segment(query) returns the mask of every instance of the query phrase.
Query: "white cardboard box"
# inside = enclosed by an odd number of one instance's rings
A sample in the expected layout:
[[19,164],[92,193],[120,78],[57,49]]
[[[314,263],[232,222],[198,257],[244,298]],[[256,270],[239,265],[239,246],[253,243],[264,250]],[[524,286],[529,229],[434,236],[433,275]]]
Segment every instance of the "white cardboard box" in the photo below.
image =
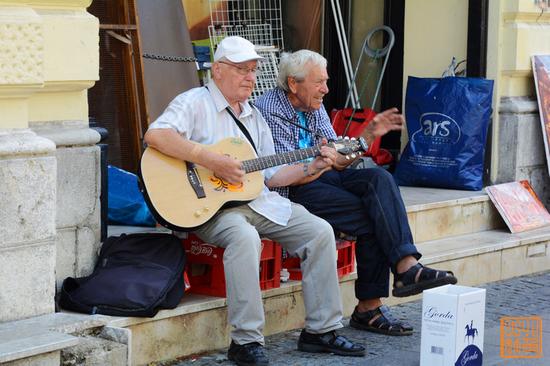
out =
[[421,341],[421,351],[420,366],[467,366],[482,365],[484,332],[485,306],[486,289],[452,285],[447,285],[423,291]]

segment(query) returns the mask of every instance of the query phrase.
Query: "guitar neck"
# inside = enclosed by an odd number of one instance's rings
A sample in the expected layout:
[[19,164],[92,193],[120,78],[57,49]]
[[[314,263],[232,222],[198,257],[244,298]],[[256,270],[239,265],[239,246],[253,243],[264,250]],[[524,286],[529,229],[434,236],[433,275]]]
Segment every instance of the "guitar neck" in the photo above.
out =
[[276,154],[258,158],[243,161],[243,167],[246,173],[249,173],[266,169],[272,167],[287,164],[316,156],[320,154],[320,146],[318,145],[308,148],[291,151],[279,154]]

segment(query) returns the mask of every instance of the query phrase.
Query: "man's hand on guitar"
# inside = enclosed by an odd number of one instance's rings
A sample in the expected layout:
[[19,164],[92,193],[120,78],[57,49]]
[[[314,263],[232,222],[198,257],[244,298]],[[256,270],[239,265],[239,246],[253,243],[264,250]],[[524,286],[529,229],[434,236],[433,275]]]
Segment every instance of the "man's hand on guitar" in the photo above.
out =
[[[318,171],[325,170],[330,170],[332,166],[335,162],[338,154],[334,148],[327,145],[325,145],[320,148],[320,155],[315,158],[311,163],[311,167],[316,169]],[[322,143],[326,143],[325,139]]]
[[237,185],[243,182],[245,174],[245,172],[242,168],[242,162],[227,155],[219,154],[212,154],[216,156],[212,158],[208,168],[214,172],[215,176],[222,179],[227,182],[232,184]]

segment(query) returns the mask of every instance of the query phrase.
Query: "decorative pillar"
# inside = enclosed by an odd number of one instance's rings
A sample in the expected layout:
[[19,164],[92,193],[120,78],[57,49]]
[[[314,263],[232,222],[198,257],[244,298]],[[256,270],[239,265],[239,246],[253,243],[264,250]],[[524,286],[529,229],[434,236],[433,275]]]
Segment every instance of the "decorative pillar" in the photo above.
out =
[[490,3],[488,65],[488,77],[495,79],[495,109],[493,127],[493,137],[491,179],[492,183],[501,183],[526,179],[529,180],[545,205],[550,209],[550,181],[547,168],[542,131],[532,70],[531,56],[535,54],[550,54],[550,14],[547,8],[543,13],[536,0],[502,0],[495,3]]
[[64,277],[84,274],[92,270],[99,242],[99,148],[95,145],[99,140],[99,134],[88,128],[87,90],[98,77],[99,54],[98,47],[98,20],[86,11],[92,0],[0,0],[0,183],[0,311],[0,322],[25,318],[53,312],[56,287]]

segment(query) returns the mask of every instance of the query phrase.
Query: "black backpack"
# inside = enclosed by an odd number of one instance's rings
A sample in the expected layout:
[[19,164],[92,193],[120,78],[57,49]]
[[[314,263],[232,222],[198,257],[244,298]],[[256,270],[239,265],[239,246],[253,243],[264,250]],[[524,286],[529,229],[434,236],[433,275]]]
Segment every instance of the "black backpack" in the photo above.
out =
[[185,264],[185,252],[179,239],[171,234],[149,233],[145,234],[124,234],[118,237],[110,237],[106,239],[101,248],[98,260],[93,272],[90,276],[79,278],[67,278],[63,281],[58,304],[65,309],[90,314],[100,314],[122,316],[133,316],[152,317],[161,309],[169,309],[174,308],[179,304],[184,292],[183,272]]

